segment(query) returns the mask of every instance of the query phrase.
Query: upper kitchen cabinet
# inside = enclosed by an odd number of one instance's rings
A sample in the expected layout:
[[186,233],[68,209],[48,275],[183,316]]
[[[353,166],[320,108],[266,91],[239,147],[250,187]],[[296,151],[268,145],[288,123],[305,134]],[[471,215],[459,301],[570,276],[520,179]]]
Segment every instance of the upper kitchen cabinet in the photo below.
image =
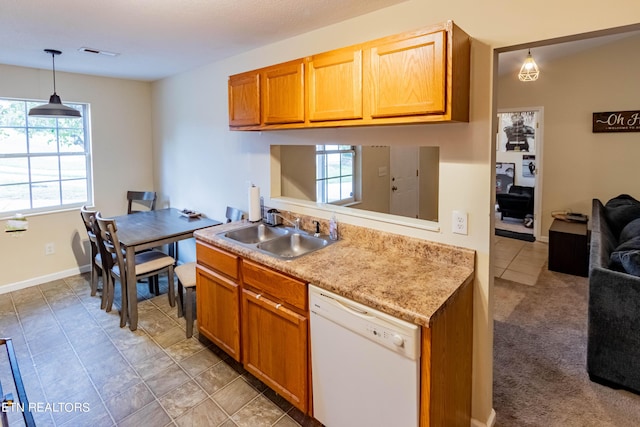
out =
[[[471,38],[451,21],[431,27],[387,37],[255,71],[262,76],[259,88],[262,99],[259,124],[239,124],[233,120],[237,106],[231,104],[232,83],[241,75],[231,76],[229,80],[230,102],[230,130],[263,130],[297,128],[359,126],[445,122],[469,122],[470,60]],[[268,79],[266,69],[275,74]]]
[[446,81],[445,73],[446,65],[446,31],[432,33],[412,38],[403,37],[397,41],[391,41],[369,49],[368,85],[371,102],[370,110],[372,118],[445,113]]
[[229,126],[251,126],[260,124],[260,76],[258,72],[253,71],[233,76],[229,78],[228,86],[229,108]]
[[362,49],[348,48],[312,56],[307,61],[307,74],[308,118],[310,122],[337,120],[362,119],[363,90],[362,83]]
[[294,61],[269,67],[260,72],[261,76],[263,92],[262,108],[265,125],[278,124],[297,123],[304,122],[304,65],[302,60]]

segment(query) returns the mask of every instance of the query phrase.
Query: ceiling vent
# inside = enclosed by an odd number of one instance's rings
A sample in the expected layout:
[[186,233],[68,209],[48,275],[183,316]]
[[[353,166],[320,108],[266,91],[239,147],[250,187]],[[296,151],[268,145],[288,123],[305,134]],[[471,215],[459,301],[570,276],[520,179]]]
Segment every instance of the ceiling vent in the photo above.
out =
[[119,53],[116,53],[97,49],[85,47],[81,47],[79,50],[81,52],[92,54],[114,57],[119,55]]

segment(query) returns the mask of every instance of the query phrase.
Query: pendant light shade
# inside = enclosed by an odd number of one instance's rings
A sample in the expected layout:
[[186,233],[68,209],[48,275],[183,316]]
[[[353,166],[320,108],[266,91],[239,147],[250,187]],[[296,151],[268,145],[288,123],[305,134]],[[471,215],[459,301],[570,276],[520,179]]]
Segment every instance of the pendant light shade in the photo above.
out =
[[53,84],[54,92],[50,97],[49,103],[37,106],[31,109],[28,114],[33,117],[58,118],[78,118],[82,116],[79,111],[73,108],[64,105],[56,92],[55,71],[55,56],[61,54],[61,51],[50,49],[45,49],[45,52],[52,55]]
[[539,70],[537,65],[532,57],[530,50],[529,51],[527,57],[520,70],[519,75],[518,73],[519,80],[524,82],[533,81],[537,80],[539,76]]

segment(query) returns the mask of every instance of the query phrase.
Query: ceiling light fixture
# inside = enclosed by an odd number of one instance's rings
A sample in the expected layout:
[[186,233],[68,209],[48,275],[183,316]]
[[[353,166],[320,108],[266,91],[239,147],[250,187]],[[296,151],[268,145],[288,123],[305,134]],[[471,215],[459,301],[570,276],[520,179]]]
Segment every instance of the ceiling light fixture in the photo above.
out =
[[518,75],[519,80],[524,82],[533,81],[537,80],[539,76],[539,69],[533,58],[529,49],[527,57],[524,62],[522,66]]
[[29,116],[51,118],[74,118],[81,117],[80,111],[64,105],[56,92],[55,71],[55,55],[61,55],[61,51],[50,49],[44,49],[45,52],[52,55],[53,83],[54,93],[50,96],[49,103],[37,106],[29,110]]

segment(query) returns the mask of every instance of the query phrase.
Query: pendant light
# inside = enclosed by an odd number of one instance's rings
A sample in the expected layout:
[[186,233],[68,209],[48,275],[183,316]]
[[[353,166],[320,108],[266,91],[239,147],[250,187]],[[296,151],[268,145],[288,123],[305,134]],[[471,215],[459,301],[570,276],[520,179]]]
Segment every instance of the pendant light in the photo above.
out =
[[519,80],[524,82],[533,81],[537,80],[539,76],[539,70],[537,65],[532,57],[530,50],[529,51],[527,57],[520,70],[519,75],[518,73]]
[[55,55],[61,55],[61,51],[50,49],[44,49],[45,52],[52,55],[53,73],[53,83],[54,93],[50,96],[49,103],[37,106],[31,109],[28,114],[28,116],[50,118],[76,118],[81,117],[80,111],[64,105],[56,92],[55,71]]

